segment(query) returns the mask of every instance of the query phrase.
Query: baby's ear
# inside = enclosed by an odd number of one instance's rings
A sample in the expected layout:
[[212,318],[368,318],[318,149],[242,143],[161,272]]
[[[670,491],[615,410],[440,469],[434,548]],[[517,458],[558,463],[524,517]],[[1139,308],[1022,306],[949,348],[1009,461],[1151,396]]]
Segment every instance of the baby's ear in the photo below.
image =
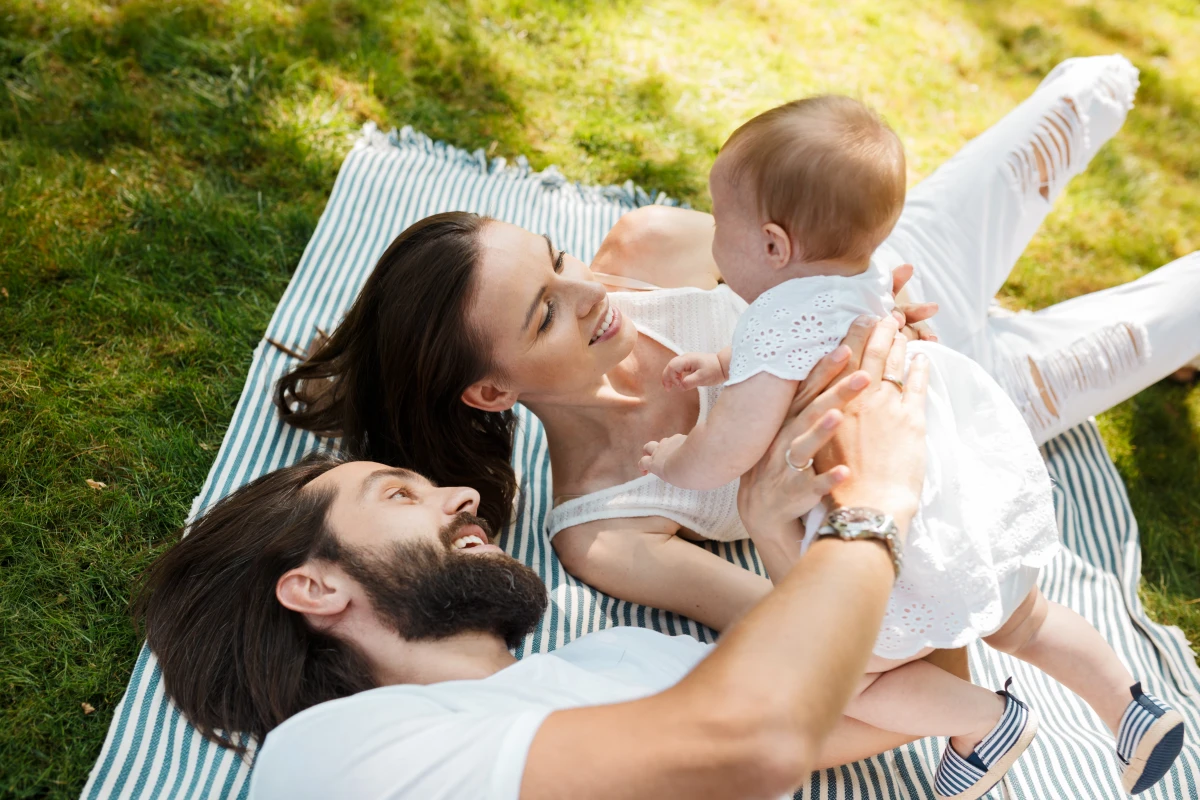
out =
[[780,225],[772,222],[763,225],[765,256],[767,262],[774,270],[779,270],[791,263],[792,255],[792,248],[789,235]]

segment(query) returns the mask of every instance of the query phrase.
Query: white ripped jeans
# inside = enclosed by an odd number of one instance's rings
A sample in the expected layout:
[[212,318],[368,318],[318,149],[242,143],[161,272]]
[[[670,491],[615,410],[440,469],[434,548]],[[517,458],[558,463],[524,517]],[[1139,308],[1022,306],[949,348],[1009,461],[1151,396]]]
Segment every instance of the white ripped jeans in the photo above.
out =
[[991,373],[1017,403],[1039,444],[1124,400],[1200,355],[1200,252],[1183,257],[1131,283],[1071,299],[1038,312],[1009,315],[988,314],[994,297],[1067,182],[1084,169],[1097,150],[1120,129],[1138,86],[1137,70],[1121,55],[1070,59],[1057,66],[1028,99],[909,192],[903,215],[884,247],[917,268],[912,290],[917,299],[940,303],[934,326],[942,343],[975,359]]

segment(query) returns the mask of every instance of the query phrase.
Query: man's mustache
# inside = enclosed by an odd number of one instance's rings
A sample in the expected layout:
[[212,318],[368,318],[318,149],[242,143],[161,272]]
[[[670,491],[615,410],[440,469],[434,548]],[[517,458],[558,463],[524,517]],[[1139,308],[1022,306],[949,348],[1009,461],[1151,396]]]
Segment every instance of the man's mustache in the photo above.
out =
[[452,549],[453,541],[459,537],[463,528],[470,526],[477,526],[485,533],[489,542],[494,544],[492,532],[486,520],[467,512],[461,512],[447,525],[439,533],[439,537],[446,549]]

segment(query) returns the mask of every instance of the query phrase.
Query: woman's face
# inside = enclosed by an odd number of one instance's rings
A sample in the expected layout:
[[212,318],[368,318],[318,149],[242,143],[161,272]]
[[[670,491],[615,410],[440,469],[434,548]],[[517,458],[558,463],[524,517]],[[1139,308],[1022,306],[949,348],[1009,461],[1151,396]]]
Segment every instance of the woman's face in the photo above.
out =
[[546,238],[505,222],[491,221],[481,234],[481,255],[471,320],[492,348],[492,358],[498,369],[497,386],[527,401],[586,390],[631,353],[637,337],[636,327],[610,303],[605,289],[580,260],[564,252]]

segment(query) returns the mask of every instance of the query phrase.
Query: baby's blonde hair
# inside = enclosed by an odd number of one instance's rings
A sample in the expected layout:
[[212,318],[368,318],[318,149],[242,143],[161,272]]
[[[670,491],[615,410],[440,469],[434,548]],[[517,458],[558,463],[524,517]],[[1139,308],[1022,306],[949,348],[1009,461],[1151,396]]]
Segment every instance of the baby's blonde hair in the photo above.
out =
[[760,217],[783,227],[791,238],[797,260],[803,263],[833,260],[858,260],[867,259],[893,228],[903,207],[906,185],[904,148],[897,135],[873,110],[848,96],[826,95],[793,101],[760,114],[739,127],[722,147],[732,183],[741,186],[745,180],[756,195]]

